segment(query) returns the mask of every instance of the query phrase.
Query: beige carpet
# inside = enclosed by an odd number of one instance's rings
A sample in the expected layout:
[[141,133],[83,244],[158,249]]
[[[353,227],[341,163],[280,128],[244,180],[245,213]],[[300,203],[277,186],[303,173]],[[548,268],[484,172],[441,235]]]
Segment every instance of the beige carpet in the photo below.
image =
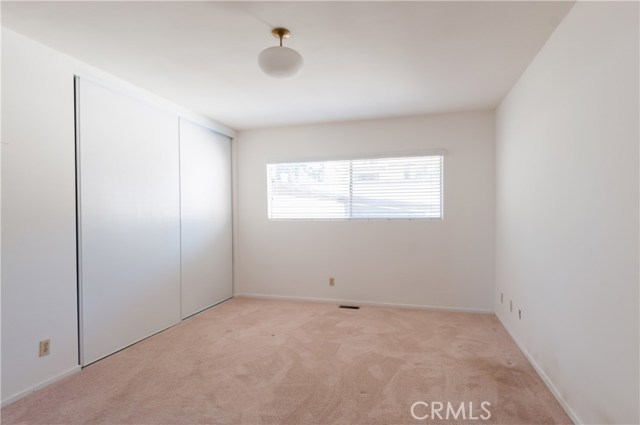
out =
[[[1,410],[3,424],[317,424],[568,424],[570,420],[495,317],[488,315],[374,307],[346,310],[331,304],[273,301],[236,298],[90,366],[75,374]],[[415,401],[443,403],[442,418],[415,420],[409,410]],[[460,411],[457,421],[451,412],[447,421],[445,414],[447,401],[456,409],[465,402],[465,415],[487,415],[480,407],[482,401],[490,402],[490,420],[462,418]],[[414,410],[418,417],[430,412],[423,404]]]

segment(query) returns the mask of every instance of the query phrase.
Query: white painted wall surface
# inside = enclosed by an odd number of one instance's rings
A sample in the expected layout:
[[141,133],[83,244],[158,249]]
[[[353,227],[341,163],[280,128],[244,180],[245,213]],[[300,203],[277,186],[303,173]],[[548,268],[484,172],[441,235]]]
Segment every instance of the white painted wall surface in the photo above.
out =
[[[2,401],[7,400],[47,380],[76,369],[78,363],[76,278],[74,120],[73,71],[70,64],[53,51],[31,42],[12,32],[2,30],[2,296],[1,316],[2,322]],[[38,341],[51,338],[51,355],[38,358]]]
[[[62,54],[10,30],[2,27],[2,177],[2,222],[1,365],[2,372],[0,394],[3,405],[15,400],[45,384],[78,369],[77,306],[76,283],[74,125],[73,79],[74,73],[99,79],[152,103],[174,111],[190,120],[233,136],[232,130],[125,82],[107,73]],[[51,355],[38,358],[38,341],[51,338]]]
[[[639,211],[638,122],[638,2],[578,2],[558,28],[501,105],[497,114],[497,168],[496,313],[509,331],[555,389],[577,421],[595,424],[638,424],[639,269],[638,224]],[[513,299],[515,313],[509,314],[508,302]],[[500,292],[505,293],[505,304],[500,304]],[[522,311],[522,320],[518,320],[518,309]]]
[[[237,167],[236,265],[235,294],[325,299],[492,311],[494,238],[494,112],[474,112],[381,120],[269,129],[241,132],[234,141]],[[265,164],[272,161],[303,160],[425,150],[444,147],[448,152],[444,160],[444,220],[386,221],[267,221],[267,188]],[[328,287],[329,276],[336,277],[336,287]]]

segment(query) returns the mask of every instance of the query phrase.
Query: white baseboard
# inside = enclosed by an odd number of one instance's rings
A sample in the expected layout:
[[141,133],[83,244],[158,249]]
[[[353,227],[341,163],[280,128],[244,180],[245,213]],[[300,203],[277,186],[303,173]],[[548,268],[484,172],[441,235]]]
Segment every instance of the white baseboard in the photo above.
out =
[[514,336],[500,317],[496,313],[496,316],[504,328],[521,351],[533,367],[551,392],[560,404],[574,424],[582,424],[584,423],[563,397],[552,381],[537,362],[524,347]]
[[51,384],[75,373],[81,370],[81,367],[78,365],[51,378],[45,380],[4,400],[0,404],[3,408]]
[[182,320],[178,324],[196,317],[200,315],[208,310],[221,304],[232,299],[233,295],[229,297],[218,301],[216,301],[212,304],[197,311],[181,319]]
[[266,299],[292,301],[301,301],[325,303],[352,304],[385,307],[406,308],[444,311],[473,313],[490,314],[494,314],[493,310],[463,308],[440,306],[393,303],[388,303],[368,301],[336,299],[292,296],[271,295],[246,293],[238,293],[233,295],[236,297],[240,297],[262,299]]

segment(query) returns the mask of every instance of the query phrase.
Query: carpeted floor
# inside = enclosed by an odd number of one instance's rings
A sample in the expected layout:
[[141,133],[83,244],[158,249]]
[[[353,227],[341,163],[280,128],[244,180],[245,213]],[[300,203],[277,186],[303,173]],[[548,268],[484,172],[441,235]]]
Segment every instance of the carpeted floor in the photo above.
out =
[[[236,298],[85,368],[80,372],[2,409],[2,424],[385,424],[567,424],[571,421],[495,317],[489,315],[375,307],[347,310],[331,304],[273,301]],[[429,404],[416,405],[416,416],[432,413],[428,409],[443,402],[442,418],[414,420],[409,409],[418,400]],[[490,420],[468,418],[488,415],[480,407],[482,401],[489,401]],[[452,411],[446,421],[447,401],[458,414],[456,421]],[[460,403],[464,403],[466,419],[461,418]]]

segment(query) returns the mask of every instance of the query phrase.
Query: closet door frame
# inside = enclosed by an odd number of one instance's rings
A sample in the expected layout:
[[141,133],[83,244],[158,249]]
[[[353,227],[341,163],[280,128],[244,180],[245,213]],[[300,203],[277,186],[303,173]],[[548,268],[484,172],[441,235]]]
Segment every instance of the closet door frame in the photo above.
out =
[[[83,357],[84,351],[83,288],[82,222],[81,173],[80,107],[79,102],[81,80],[96,84],[125,96],[135,99],[154,107],[175,112],[179,126],[183,120],[229,138],[230,150],[230,171],[231,197],[230,201],[231,215],[231,265],[231,289],[229,298],[218,300],[202,310],[212,307],[233,297],[234,277],[235,273],[234,256],[234,220],[235,214],[233,189],[234,181],[233,140],[235,136],[235,130],[198,115],[189,112],[154,95],[115,79],[112,82],[110,76],[97,77],[91,73],[75,72],[73,77],[74,103],[74,126],[75,170],[76,231],[76,255],[78,350],[78,364],[83,367],[93,362],[86,362]],[[182,206],[179,201],[180,236],[180,292],[182,289]],[[179,320],[170,326],[177,324],[191,315],[183,315],[181,295],[180,295],[180,303]],[[178,157],[179,175],[179,190],[181,190],[181,163]],[[180,131],[178,126],[178,154],[180,154]],[[198,314],[201,310],[193,314]]]

